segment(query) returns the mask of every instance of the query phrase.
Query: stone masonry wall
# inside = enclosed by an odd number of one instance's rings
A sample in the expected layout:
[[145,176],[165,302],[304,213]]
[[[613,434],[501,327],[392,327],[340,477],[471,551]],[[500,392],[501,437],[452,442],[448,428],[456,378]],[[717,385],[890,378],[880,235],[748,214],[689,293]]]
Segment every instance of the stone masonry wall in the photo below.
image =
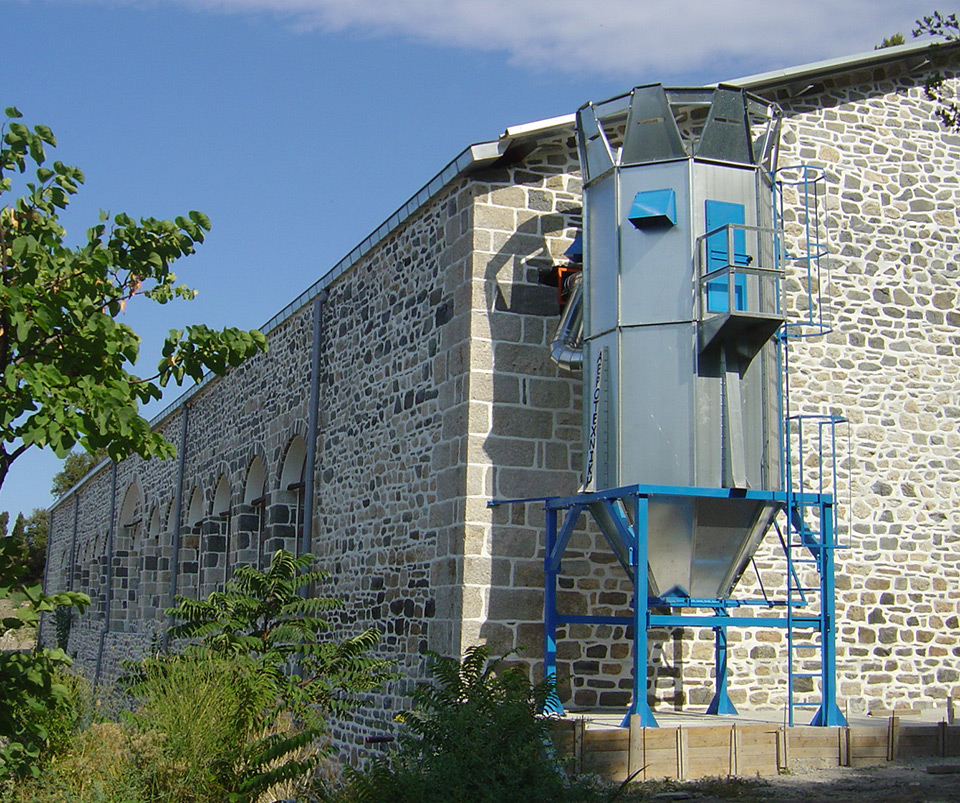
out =
[[329,325],[323,353],[321,413],[314,548],[322,566],[332,574],[328,591],[348,601],[340,623],[353,629],[375,626],[382,632],[383,654],[395,660],[405,680],[364,705],[347,731],[338,731],[341,740],[357,746],[362,735],[394,728],[393,716],[405,703],[404,696],[424,674],[423,656],[429,649],[446,655],[457,651],[460,635],[460,597],[464,474],[462,466],[466,373],[468,366],[469,311],[463,291],[469,274],[471,217],[468,190],[456,183],[401,232],[386,239],[369,258],[332,285],[325,315]]
[[[960,230],[958,224],[960,135],[944,131],[923,91],[925,77],[895,67],[825,84],[801,98],[778,97],[788,117],[780,164],[810,163],[823,169],[827,184],[825,224],[831,243],[829,296],[832,331],[823,338],[804,340],[791,349],[792,391],[796,413],[840,413],[849,419],[850,451],[842,440],[838,495],[846,525],[840,537],[850,548],[837,552],[838,691],[852,712],[908,705],[944,708],[946,698],[960,695],[960,597],[955,593],[960,571],[960,315],[958,309]],[[758,704],[782,703],[783,691],[774,687],[785,659],[769,642],[743,637],[736,697]],[[751,677],[759,666],[766,670],[760,680]],[[788,235],[800,221],[786,220]]]
[[[461,467],[469,326],[469,283],[472,207],[456,182],[330,286],[321,331],[321,382],[312,549],[332,578],[322,591],[344,599],[345,607],[335,619],[341,636],[373,625],[384,633],[380,653],[394,661],[408,679],[422,676],[422,654],[429,649],[448,654],[458,649],[464,473]],[[269,332],[269,351],[212,382],[167,415],[159,427],[183,451],[184,475],[179,522],[177,516],[178,461],[130,459],[102,468],[52,509],[50,590],[72,587],[89,593],[95,602],[73,625],[68,648],[84,671],[106,684],[118,677],[121,659],[139,657],[158,645],[176,556],[178,594],[193,597],[221,588],[233,565],[242,561],[264,565],[277,547],[297,551],[301,529],[314,308],[308,304]],[[360,734],[388,727],[410,681],[371,697],[357,721],[337,724],[332,735],[346,752],[356,752]],[[78,512],[76,571],[68,572],[75,508]],[[180,551],[175,557],[173,532],[179,527]]]
[[[355,721],[336,725],[333,736],[348,754],[358,755],[361,735],[386,730],[413,682],[423,677],[422,652],[453,654],[482,641],[497,655],[517,649],[535,679],[542,675],[543,513],[541,503],[488,506],[489,500],[568,494],[579,488],[582,466],[580,377],[557,369],[548,356],[559,310],[556,288],[540,283],[541,274],[559,263],[583,221],[575,141],[566,135],[543,141],[521,159],[459,178],[331,284],[323,315],[312,550],[332,577],[325,591],[345,599],[339,633],[375,626],[383,633],[382,654],[396,660],[405,680],[370,698]],[[853,711],[905,702],[931,706],[960,693],[958,499],[960,484],[960,319],[957,312],[957,136],[943,131],[922,91],[923,78],[894,68],[838,78],[797,95],[789,86],[774,91],[786,114],[781,165],[809,161],[825,170],[834,330],[791,348],[792,405],[805,413],[841,412],[849,418],[852,451],[841,460],[840,500],[852,499],[843,536],[851,547],[838,555],[838,662],[841,702]],[[197,597],[220,587],[239,562],[263,564],[275,548],[296,549],[303,522],[313,308],[307,304],[269,332],[270,348],[172,410],[159,426],[179,446],[185,414],[183,501],[177,521],[177,462],[130,460],[103,468],[53,508],[48,586],[88,591],[95,604],[73,623],[68,647],[87,672],[109,682],[122,658],[138,657],[158,643],[175,563],[178,593]],[[572,708],[623,707],[630,701],[629,631],[620,626],[562,628],[558,650],[561,696]],[[703,709],[712,695],[713,631],[680,630],[651,633],[649,694],[656,707]],[[580,531],[571,541],[560,580],[559,605],[567,613],[626,614],[631,587],[596,531]],[[743,708],[781,706],[785,698],[785,644],[780,631],[730,631],[731,699]],[[772,536],[761,546],[756,563],[768,593],[777,593],[784,571]],[[750,597],[761,592],[749,568],[739,592]]]

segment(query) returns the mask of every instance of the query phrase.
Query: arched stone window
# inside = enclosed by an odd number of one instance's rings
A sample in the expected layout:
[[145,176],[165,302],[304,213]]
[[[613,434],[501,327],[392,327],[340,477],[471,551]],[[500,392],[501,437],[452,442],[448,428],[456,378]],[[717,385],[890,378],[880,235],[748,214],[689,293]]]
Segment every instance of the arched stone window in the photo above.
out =
[[113,565],[113,599],[110,614],[113,629],[121,630],[129,630],[131,625],[139,621],[140,562],[139,558],[144,527],[143,500],[139,484],[135,481],[127,487],[121,506],[114,544]]
[[177,513],[175,501],[171,500],[167,512],[167,516],[165,532],[170,536],[176,531],[179,526],[179,521],[177,521]]
[[266,527],[266,471],[262,459],[258,456],[253,459],[248,470],[244,490],[242,517],[238,517],[238,550],[237,563],[245,563],[262,569],[264,565],[264,546]]
[[201,522],[203,515],[204,503],[202,491],[199,487],[194,487],[190,497],[190,502],[188,510],[187,523],[187,527],[193,527]]
[[119,522],[124,534],[132,538],[138,537],[143,519],[142,509],[143,505],[139,484],[134,482],[127,487],[121,508]]
[[139,614],[141,620],[147,622],[155,620],[159,614],[161,606],[160,599],[161,590],[158,578],[160,555],[160,535],[162,528],[162,518],[160,505],[154,505],[149,517],[149,522],[140,552],[139,573],[140,577]]
[[229,484],[225,475],[221,475],[215,490],[212,513],[215,516],[229,514],[230,508],[230,489]]
[[159,506],[154,506],[150,517],[148,531],[148,536],[152,542],[158,542],[161,529],[161,518]]
[[303,526],[304,488],[304,473],[306,458],[306,445],[303,438],[297,434],[291,441],[287,449],[280,476],[280,485],[277,501],[272,507],[271,519],[274,526],[273,536],[270,540],[270,553],[281,548],[297,554]]
[[214,490],[212,511],[209,519],[202,524],[201,553],[201,581],[200,596],[204,597],[214,590],[222,589],[227,576],[230,557],[231,493],[229,483],[225,475],[221,475]]
[[191,590],[197,598],[200,592],[200,545],[204,512],[204,498],[201,489],[195,485],[190,495],[187,511],[186,528],[181,537],[180,559],[179,564],[181,576],[181,580],[178,584],[179,593],[187,595]]

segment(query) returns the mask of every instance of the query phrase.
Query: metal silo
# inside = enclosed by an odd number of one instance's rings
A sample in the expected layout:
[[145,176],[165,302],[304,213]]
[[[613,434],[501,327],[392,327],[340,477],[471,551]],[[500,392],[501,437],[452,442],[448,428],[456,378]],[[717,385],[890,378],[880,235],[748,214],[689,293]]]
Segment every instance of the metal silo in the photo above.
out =
[[[779,491],[781,482],[780,375],[774,335],[782,324],[780,238],[775,225],[772,181],[781,116],[778,107],[736,88],[672,89],[654,85],[638,87],[619,102],[619,114],[605,115],[603,105],[585,104],[576,116],[584,186],[583,371],[585,387],[588,475],[597,489],[634,485]],[[665,495],[650,500],[649,523],[650,593],[656,597],[727,597],[779,507],[773,502],[732,496],[721,498]]]
[[[632,644],[632,695],[623,725],[637,717],[641,727],[656,726],[648,685],[648,630],[659,627],[711,627],[715,633],[715,690],[707,714],[737,713],[727,693],[727,632],[729,628],[782,628],[786,635],[789,724],[797,707],[817,707],[811,725],[844,725],[836,699],[834,554],[837,544],[836,487],[824,487],[824,460],[834,459],[833,433],[837,415],[792,415],[783,370],[790,340],[826,334],[820,267],[826,252],[818,214],[823,172],[807,166],[776,170],[780,108],[736,87],[670,89],[653,84],[577,111],[577,125],[584,198],[583,271],[569,286],[570,296],[550,353],[563,369],[583,372],[585,466],[583,486],[575,495],[493,501],[489,504],[544,503],[544,673],[557,676],[557,640],[564,625],[607,626],[620,623]],[[584,516],[595,521],[633,586],[629,613],[564,613],[557,608],[563,557]],[[786,562],[782,595],[736,599],[731,593],[770,525],[776,526]],[[784,261],[808,294],[801,319],[784,320]],[[788,213],[805,232],[785,255],[780,221]],[[820,449],[806,456],[803,423],[819,432]],[[820,482],[809,489],[803,475],[808,460]],[[800,679],[812,689],[813,699],[801,699]],[[547,708],[564,711],[556,695]]]

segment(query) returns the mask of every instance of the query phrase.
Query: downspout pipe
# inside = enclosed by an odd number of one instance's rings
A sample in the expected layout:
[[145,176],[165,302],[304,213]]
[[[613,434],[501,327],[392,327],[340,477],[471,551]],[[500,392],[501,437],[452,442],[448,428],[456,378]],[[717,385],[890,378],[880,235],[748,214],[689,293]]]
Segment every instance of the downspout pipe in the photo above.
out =
[[583,294],[582,273],[576,273],[570,279],[570,295],[558,326],[556,334],[551,344],[551,359],[561,368],[571,371],[581,371],[583,366],[583,351],[582,347],[583,327]]
[[70,549],[70,572],[68,578],[68,591],[73,591],[75,586],[75,581],[77,550],[78,524],[80,501],[80,493],[78,489],[74,496],[75,501]]
[[[179,566],[179,556],[181,540],[181,528],[185,466],[186,442],[190,406],[183,403],[181,417],[181,430],[178,451],[177,481],[175,490],[174,509],[173,517],[174,523],[172,538],[172,553],[170,563],[170,583],[169,587],[170,607],[174,606],[177,593]],[[175,623],[171,615],[168,619],[168,625],[161,636],[161,650],[166,652],[169,642],[169,629]]]
[[113,560],[116,518],[117,479],[118,467],[116,461],[111,463],[111,497],[110,516],[106,547],[107,557],[107,574],[105,594],[105,619],[100,635],[94,681],[94,688],[99,686],[106,635],[111,629],[111,615],[114,577],[113,568]]
[[315,495],[320,386],[320,376],[322,349],[322,335],[325,304],[329,297],[329,291],[325,289],[313,300],[313,331],[309,396],[308,427],[305,462],[303,519],[300,538],[299,555],[311,552],[312,542],[312,528],[315,506]]

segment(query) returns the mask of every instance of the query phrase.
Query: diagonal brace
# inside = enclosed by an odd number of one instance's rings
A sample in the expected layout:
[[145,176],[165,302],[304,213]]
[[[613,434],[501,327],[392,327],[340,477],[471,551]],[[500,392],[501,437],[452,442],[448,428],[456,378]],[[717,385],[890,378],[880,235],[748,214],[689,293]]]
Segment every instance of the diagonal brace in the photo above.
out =
[[545,569],[549,572],[557,572],[566,549],[584,507],[583,505],[575,505],[568,511],[558,535],[552,551],[545,557]]

